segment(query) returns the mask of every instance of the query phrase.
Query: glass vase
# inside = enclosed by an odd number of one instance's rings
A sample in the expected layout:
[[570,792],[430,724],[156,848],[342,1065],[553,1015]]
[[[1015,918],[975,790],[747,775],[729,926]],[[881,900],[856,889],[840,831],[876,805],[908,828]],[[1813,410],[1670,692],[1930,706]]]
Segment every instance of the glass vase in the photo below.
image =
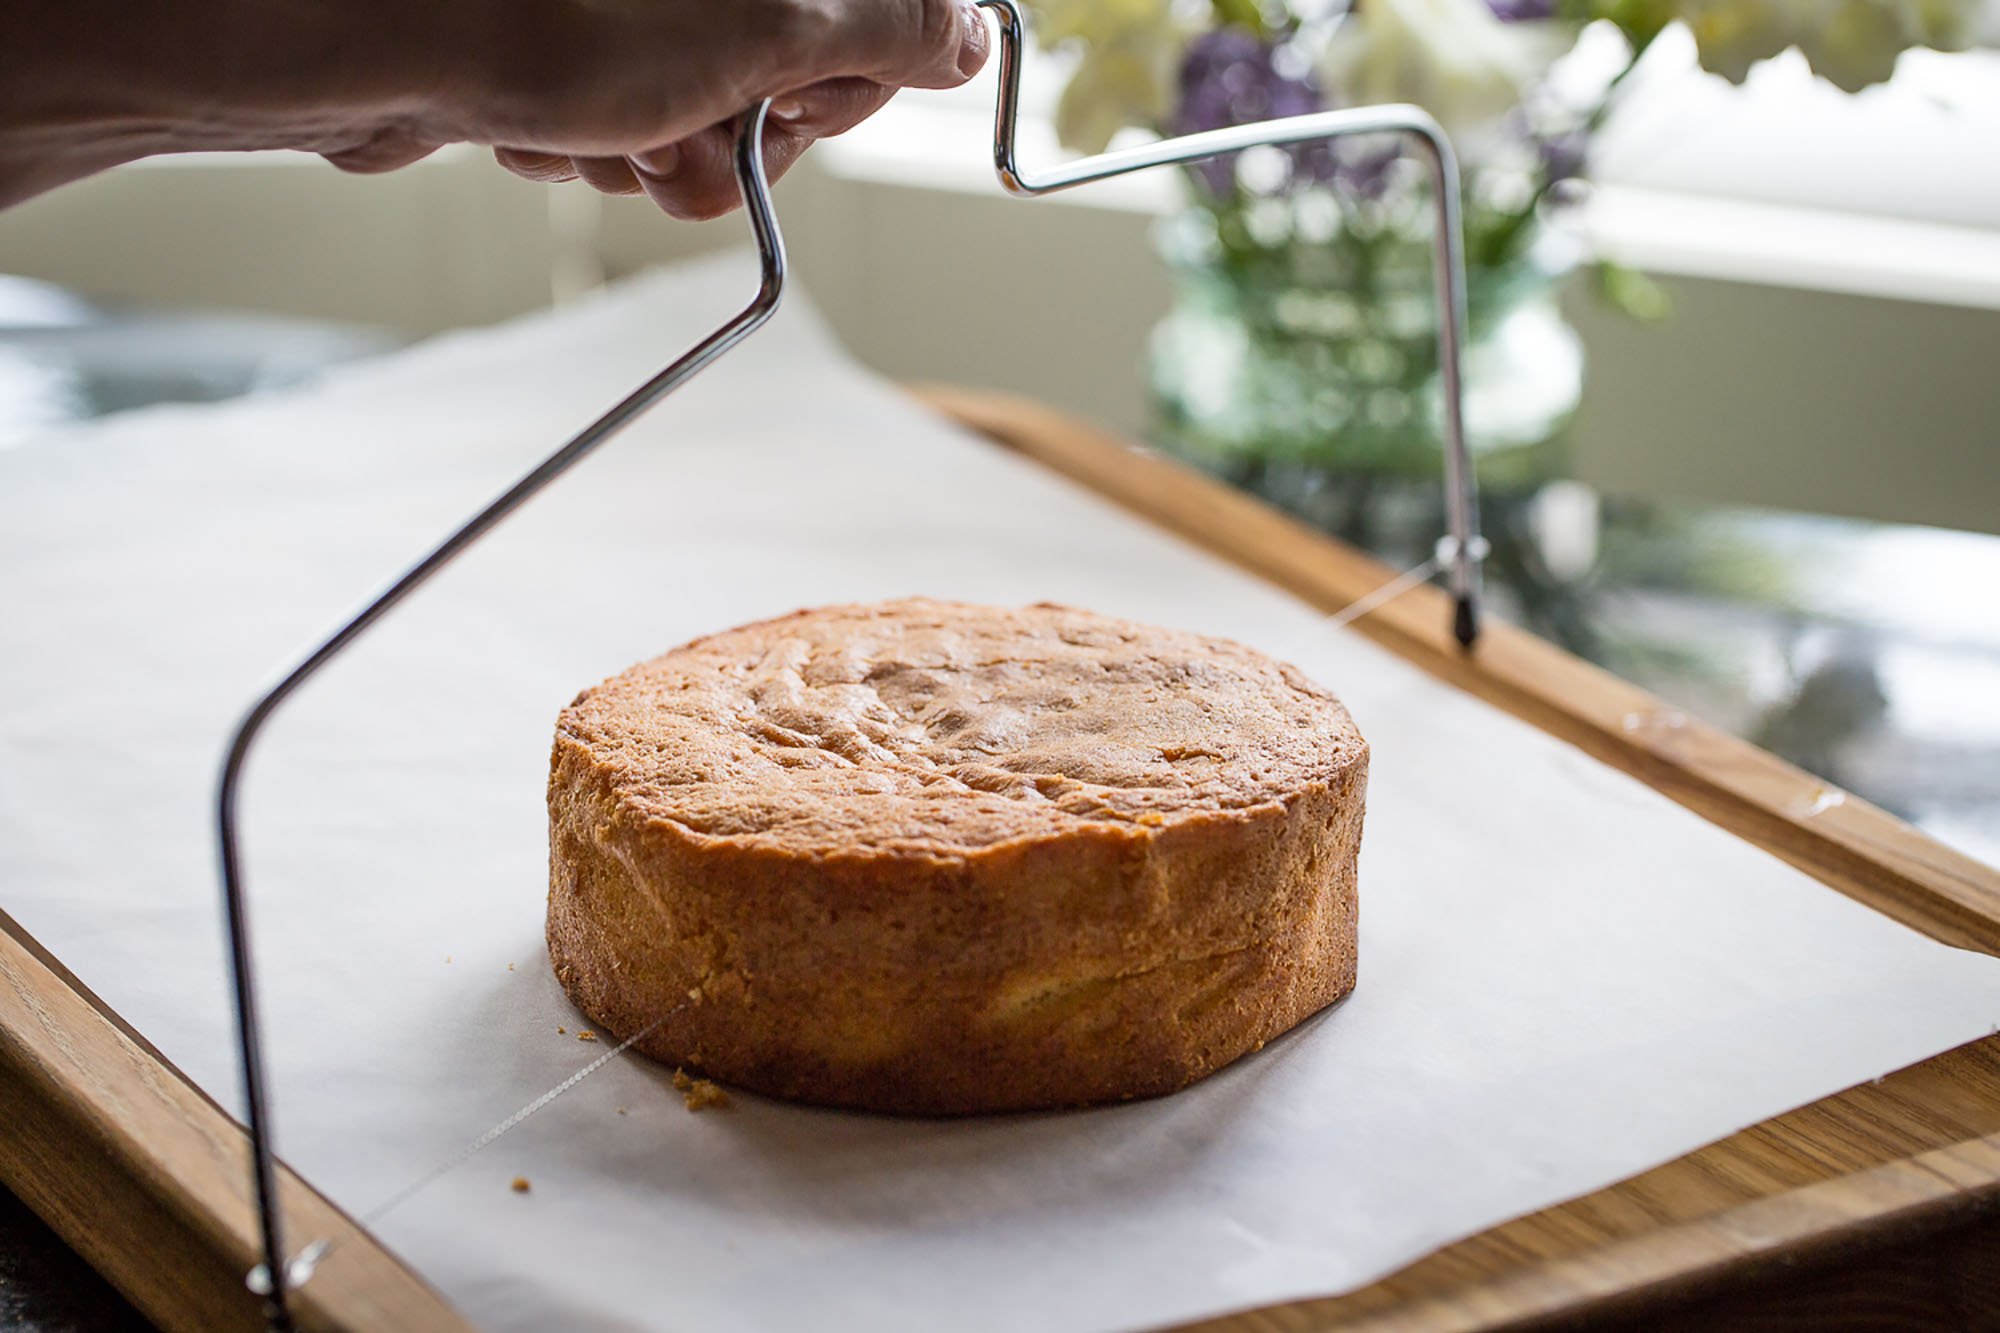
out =
[[[1423,552],[1442,530],[1442,440],[1433,278],[1427,241],[1407,234],[1343,235],[1260,244],[1207,209],[1192,208],[1159,224],[1156,243],[1172,277],[1176,303],[1152,333],[1148,368],[1157,445],[1338,535],[1394,559]],[[1565,433],[1582,391],[1581,344],[1555,302],[1567,265],[1550,260],[1546,247],[1526,246],[1517,258],[1468,270],[1468,334],[1464,352],[1466,425],[1490,529],[1507,530],[1509,513],[1565,470]]]

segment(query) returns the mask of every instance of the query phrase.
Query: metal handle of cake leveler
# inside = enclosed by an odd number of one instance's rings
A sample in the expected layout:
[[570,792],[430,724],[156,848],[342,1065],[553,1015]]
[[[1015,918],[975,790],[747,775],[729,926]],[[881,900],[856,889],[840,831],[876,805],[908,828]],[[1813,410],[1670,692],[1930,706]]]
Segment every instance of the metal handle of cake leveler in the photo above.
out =
[[263,1262],[250,1276],[250,1286],[266,1297],[266,1319],[273,1330],[292,1328],[286,1287],[302,1282],[309,1271],[293,1275],[285,1262],[270,1113],[252,966],[251,944],[237,831],[237,795],[249,750],[269,716],[317,671],[402,600],[555,479],[754,332],[777,310],[786,280],[786,257],[763,166],[763,130],[770,103],[766,101],[743,117],[735,147],[735,174],[760,254],[762,282],[748,306],[589,425],[400,575],[274,682],[249,709],[235,731],[222,768],[217,797],[220,872],[228,930],[242,1074]]
[[1016,150],[1025,26],[1018,0],[976,0],[997,16],[1000,39],[999,93],[994,136],[994,166],[1004,188],[1018,196],[1038,196],[1158,166],[1176,165],[1259,146],[1279,146],[1364,134],[1394,134],[1413,141],[1429,165],[1435,218],[1433,249],[1445,445],[1444,476],[1449,586],[1454,600],[1452,633],[1462,647],[1472,647],[1480,625],[1480,563],[1487,549],[1479,534],[1476,482],[1465,437],[1463,417],[1462,351],[1467,320],[1459,171],[1450,142],[1436,121],[1417,106],[1396,104],[1333,110],[1213,130],[1065,162],[1030,176],[1019,167]]

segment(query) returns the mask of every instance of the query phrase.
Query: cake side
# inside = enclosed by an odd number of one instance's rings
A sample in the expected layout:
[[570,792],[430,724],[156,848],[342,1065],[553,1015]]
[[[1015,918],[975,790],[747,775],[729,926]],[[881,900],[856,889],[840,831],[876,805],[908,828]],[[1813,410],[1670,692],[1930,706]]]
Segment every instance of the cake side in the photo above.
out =
[[[1364,773],[1358,765],[1351,785],[1302,795],[1295,803],[1164,834],[1111,829],[1100,836],[1017,846],[963,859],[865,857],[803,863],[769,850],[708,843],[670,825],[600,822],[601,805],[585,796],[559,799],[555,818],[548,942],[559,979],[583,1012],[621,1040],[658,1023],[637,1049],[740,1087],[801,1101],[904,1112],[951,1114],[1073,1105],[1169,1092],[1209,1074],[1346,994],[1355,983],[1356,869]],[[588,793],[587,759],[572,752],[557,759],[564,791]]]

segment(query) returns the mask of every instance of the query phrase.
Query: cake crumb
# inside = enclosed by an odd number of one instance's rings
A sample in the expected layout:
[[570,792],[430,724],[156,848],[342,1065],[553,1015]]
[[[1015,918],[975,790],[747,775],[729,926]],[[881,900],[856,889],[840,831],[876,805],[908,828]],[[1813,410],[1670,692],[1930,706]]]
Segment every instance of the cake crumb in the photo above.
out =
[[510,961],[507,965],[507,970],[511,972],[515,971],[515,964]]
[[696,1079],[684,1095],[684,1103],[689,1112],[699,1112],[706,1109],[727,1107],[731,1101],[728,1092],[719,1085],[707,1079]]
[[713,1081],[688,1075],[684,1070],[677,1068],[673,1075],[673,1086],[682,1093],[685,1106],[691,1112],[697,1112],[714,1107],[727,1107],[731,1101],[728,1092]]
[[525,1194],[531,1191],[530,1181],[525,1176],[515,1176],[510,1183],[510,1189],[517,1194]]
[[615,1108],[617,1114],[621,1116],[627,1115],[627,1107],[620,1106]]
[[444,961],[448,965],[452,963],[453,959],[452,955],[446,955]]
[[566,1035],[567,1030],[564,1026],[558,1025],[555,1030],[560,1035]]
[[597,1035],[593,1030],[579,1030],[576,1034],[577,1039],[581,1042],[594,1042],[598,1040]]

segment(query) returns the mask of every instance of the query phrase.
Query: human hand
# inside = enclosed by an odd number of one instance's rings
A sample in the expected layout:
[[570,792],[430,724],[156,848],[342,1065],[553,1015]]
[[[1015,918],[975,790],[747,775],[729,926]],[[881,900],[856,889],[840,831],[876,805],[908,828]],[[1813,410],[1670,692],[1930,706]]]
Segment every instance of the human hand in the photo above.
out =
[[[721,215],[739,203],[732,162],[735,117],[764,97],[775,99],[763,138],[767,171],[776,180],[815,140],[845,132],[877,111],[902,87],[947,88],[963,83],[983,65],[990,43],[986,24],[967,0],[628,0],[584,5],[515,0],[514,10],[538,9],[538,21],[503,60],[501,76],[464,94],[462,138],[492,145],[499,164],[527,179],[553,183],[579,179],[606,194],[645,194],[673,217],[696,219]],[[394,126],[362,145],[326,154],[337,166],[371,172],[403,165],[440,145],[420,132]]]
[[350,172],[392,171],[455,141],[488,145],[507,169],[540,182],[580,179],[608,193],[645,193],[675,217],[706,218],[736,206],[730,123],[765,97],[775,99],[764,142],[768,170],[776,178],[815,140],[845,131],[877,110],[901,87],[955,87],[982,66],[991,39],[968,0],[289,0],[13,0],[0,6],[0,207],[115,164],[154,154],[196,150],[293,148],[316,152]]

